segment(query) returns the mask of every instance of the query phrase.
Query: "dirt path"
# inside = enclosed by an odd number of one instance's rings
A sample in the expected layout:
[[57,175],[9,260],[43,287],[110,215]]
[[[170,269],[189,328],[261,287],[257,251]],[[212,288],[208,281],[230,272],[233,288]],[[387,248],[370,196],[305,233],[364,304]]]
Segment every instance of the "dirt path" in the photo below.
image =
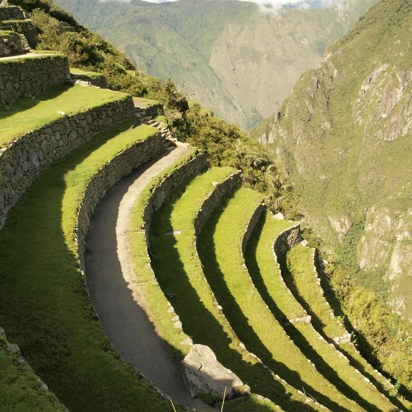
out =
[[189,150],[184,146],[179,146],[144,169],[138,171],[123,179],[110,190],[98,206],[91,224],[87,242],[86,265],[86,281],[92,301],[101,321],[105,333],[122,358],[134,365],[158,390],[169,397],[174,401],[183,405],[191,411],[210,412],[215,410],[191,398],[187,390],[177,361],[172,358],[167,345],[156,332],[146,313],[140,304],[138,286],[130,283],[133,273],[130,256],[131,251],[127,238],[129,228],[129,217],[132,206],[142,190],[153,177]]

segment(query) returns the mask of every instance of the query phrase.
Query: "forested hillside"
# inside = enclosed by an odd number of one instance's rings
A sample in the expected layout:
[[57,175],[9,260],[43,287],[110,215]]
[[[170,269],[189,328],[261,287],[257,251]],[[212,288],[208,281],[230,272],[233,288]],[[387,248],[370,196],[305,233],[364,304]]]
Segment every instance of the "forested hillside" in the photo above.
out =
[[305,73],[296,85],[292,94],[273,117],[255,130],[255,135],[271,149],[277,163],[292,181],[306,215],[306,222],[325,242],[330,251],[328,258],[338,261],[339,265],[329,266],[333,282],[355,326],[369,337],[381,362],[405,384],[411,385],[411,346],[412,294],[411,271],[412,209],[411,165],[412,113],[411,97],[412,91],[412,3],[407,0],[383,0],[371,9],[348,34],[332,46],[319,69]]

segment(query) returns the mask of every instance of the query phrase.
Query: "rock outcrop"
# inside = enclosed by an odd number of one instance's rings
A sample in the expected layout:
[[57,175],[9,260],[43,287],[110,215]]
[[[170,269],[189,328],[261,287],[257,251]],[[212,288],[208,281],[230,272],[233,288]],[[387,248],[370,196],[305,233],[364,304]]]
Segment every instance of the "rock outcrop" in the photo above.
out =
[[242,382],[235,374],[223,366],[216,358],[215,354],[208,346],[196,344],[191,349],[183,361],[184,370],[192,396],[196,396],[202,394],[210,394],[220,399],[233,397],[250,393],[249,387]]

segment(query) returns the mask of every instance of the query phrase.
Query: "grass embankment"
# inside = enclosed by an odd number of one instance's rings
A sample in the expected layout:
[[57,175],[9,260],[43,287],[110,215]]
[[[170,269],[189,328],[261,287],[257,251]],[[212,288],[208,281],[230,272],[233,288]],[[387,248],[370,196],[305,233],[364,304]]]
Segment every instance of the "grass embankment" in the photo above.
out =
[[[297,245],[290,250],[287,255],[287,264],[290,275],[289,285],[291,290],[312,318],[312,322],[317,331],[327,340],[332,341],[337,338],[344,336],[347,332],[343,324],[339,318],[335,317],[327,300],[324,294],[316,268],[314,264],[314,254],[312,249],[301,245]],[[335,344],[347,357],[353,366],[357,368],[383,392],[389,394],[393,391],[393,387],[388,380],[373,368],[358,351],[352,342],[343,341]],[[401,404],[399,399],[390,398],[400,408],[408,406]]]
[[93,108],[112,102],[125,100],[128,95],[110,90],[91,87],[71,86],[62,86],[56,87],[37,97],[22,99],[12,105],[6,110],[0,110],[0,125],[1,129],[0,140],[0,149],[30,131],[38,129],[64,116],[71,115],[80,112],[85,112]]
[[76,75],[83,75],[93,79],[94,78],[99,78],[104,76],[100,73],[92,71],[88,71],[81,69],[70,67],[70,73]]
[[[358,370],[354,369],[343,356],[317,332],[311,324],[299,319],[305,317],[307,313],[291,293],[284,281],[277,262],[274,256],[274,243],[278,235],[288,227],[293,226],[293,222],[275,220],[271,213],[267,213],[260,221],[254,232],[246,252],[246,262],[252,278],[263,299],[279,322],[287,325],[286,331],[305,356],[313,362],[318,370],[345,395],[369,411],[391,411],[395,408],[377,388],[364,380]],[[306,265],[301,267],[306,271],[313,266],[313,254],[312,262],[299,262]],[[311,252],[311,248],[301,247]],[[315,286],[307,284],[308,289]]]
[[[181,187],[179,192],[160,209],[153,222],[150,237],[152,263],[158,280],[163,290],[172,296],[171,301],[183,324],[184,331],[197,343],[204,344],[212,348],[220,362],[237,374],[244,382],[251,386],[252,392],[261,394],[271,399],[286,410],[295,411],[302,410],[305,399],[288,386],[276,379],[271,372],[263,368],[260,362],[242,347],[240,342],[218,305],[204,275],[199,257],[194,249],[196,242],[194,223],[196,216],[206,198],[213,192],[215,182],[221,183],[236,171],[232,168],[212,168],[207,172],[193,179],[188,185]],[[253,398],[248,402],[240,402],[236,405],[251,409],[256,408],[257,399]],[[265,410],[276,410],[275,406],[267,403]]]
[[62,411],[66,410],[53,394],[43,389],[38,378],[27,364],[22,362],[18,353],[13,353],[7,350],[9,344],[0,331],[0,388],[1,410],[4,412],[10,412],[17,411],[21,412],[42,411],[47,412]]
[[228,319],[242,341],[270,367],[289,383],[303,391],[333,411],[360,411],[364,409],[347,398],[341,393],[317,371],[304,355],[288,336],[282,326],[272,314],[255,287],[244,265],[244,260],[241,249],[241,244],[244,232],[255,209],[262,199],[261,195],[251,190],[241,189],[229,202],[223,213],[219,216],[215,216],[211,223],[204,231],[199,240],[199,248],[202,261],[210,283],[218,300],[225,308]]
[[131,129],[132,121],[128,121],[93,139],[74,151],[67,157],[49,168],[20,200],[12,210],[4,228],[0,233],[0,322],[5,328],[11,341],[16,342],[36,372],[71,411],[135,411],[138,406],[144,405],[144,410],[153,412],[171,410],[170,405],[142,379],[130,365],[124,363],[113,350],[103,332],[90,303],[78,265],[77,247],[75,239],[75,228],[77,220],[77,211],[88,183],[101,167],[126,148],[157,132],[148,126]]

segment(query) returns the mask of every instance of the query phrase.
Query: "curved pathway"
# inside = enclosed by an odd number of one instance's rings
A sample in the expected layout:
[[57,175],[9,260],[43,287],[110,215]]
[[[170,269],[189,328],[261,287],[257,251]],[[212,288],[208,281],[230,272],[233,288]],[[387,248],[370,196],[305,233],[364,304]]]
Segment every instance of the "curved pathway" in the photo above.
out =
[[127,234],[131,229],[129,223],[130,212],[137,197],[153,177],[187,152],[188,146],[179,145],[143,169],[138,170],[120,181],[110,190],[97,207],[89,230],[85,260],[86,264],[86,281],[93,304],[107,336],[122,358],[129,362],[161,392],[177,403],[182,404],[191,411],[208,412],[216,411],[199,401],[192,399],[186,387],[179,362],[171,356],[167,343],[157,334],[152,323],[144,309],[144,304],[139,296],[138,287],[131,282],[134,276],[130,257],[131,251]]

